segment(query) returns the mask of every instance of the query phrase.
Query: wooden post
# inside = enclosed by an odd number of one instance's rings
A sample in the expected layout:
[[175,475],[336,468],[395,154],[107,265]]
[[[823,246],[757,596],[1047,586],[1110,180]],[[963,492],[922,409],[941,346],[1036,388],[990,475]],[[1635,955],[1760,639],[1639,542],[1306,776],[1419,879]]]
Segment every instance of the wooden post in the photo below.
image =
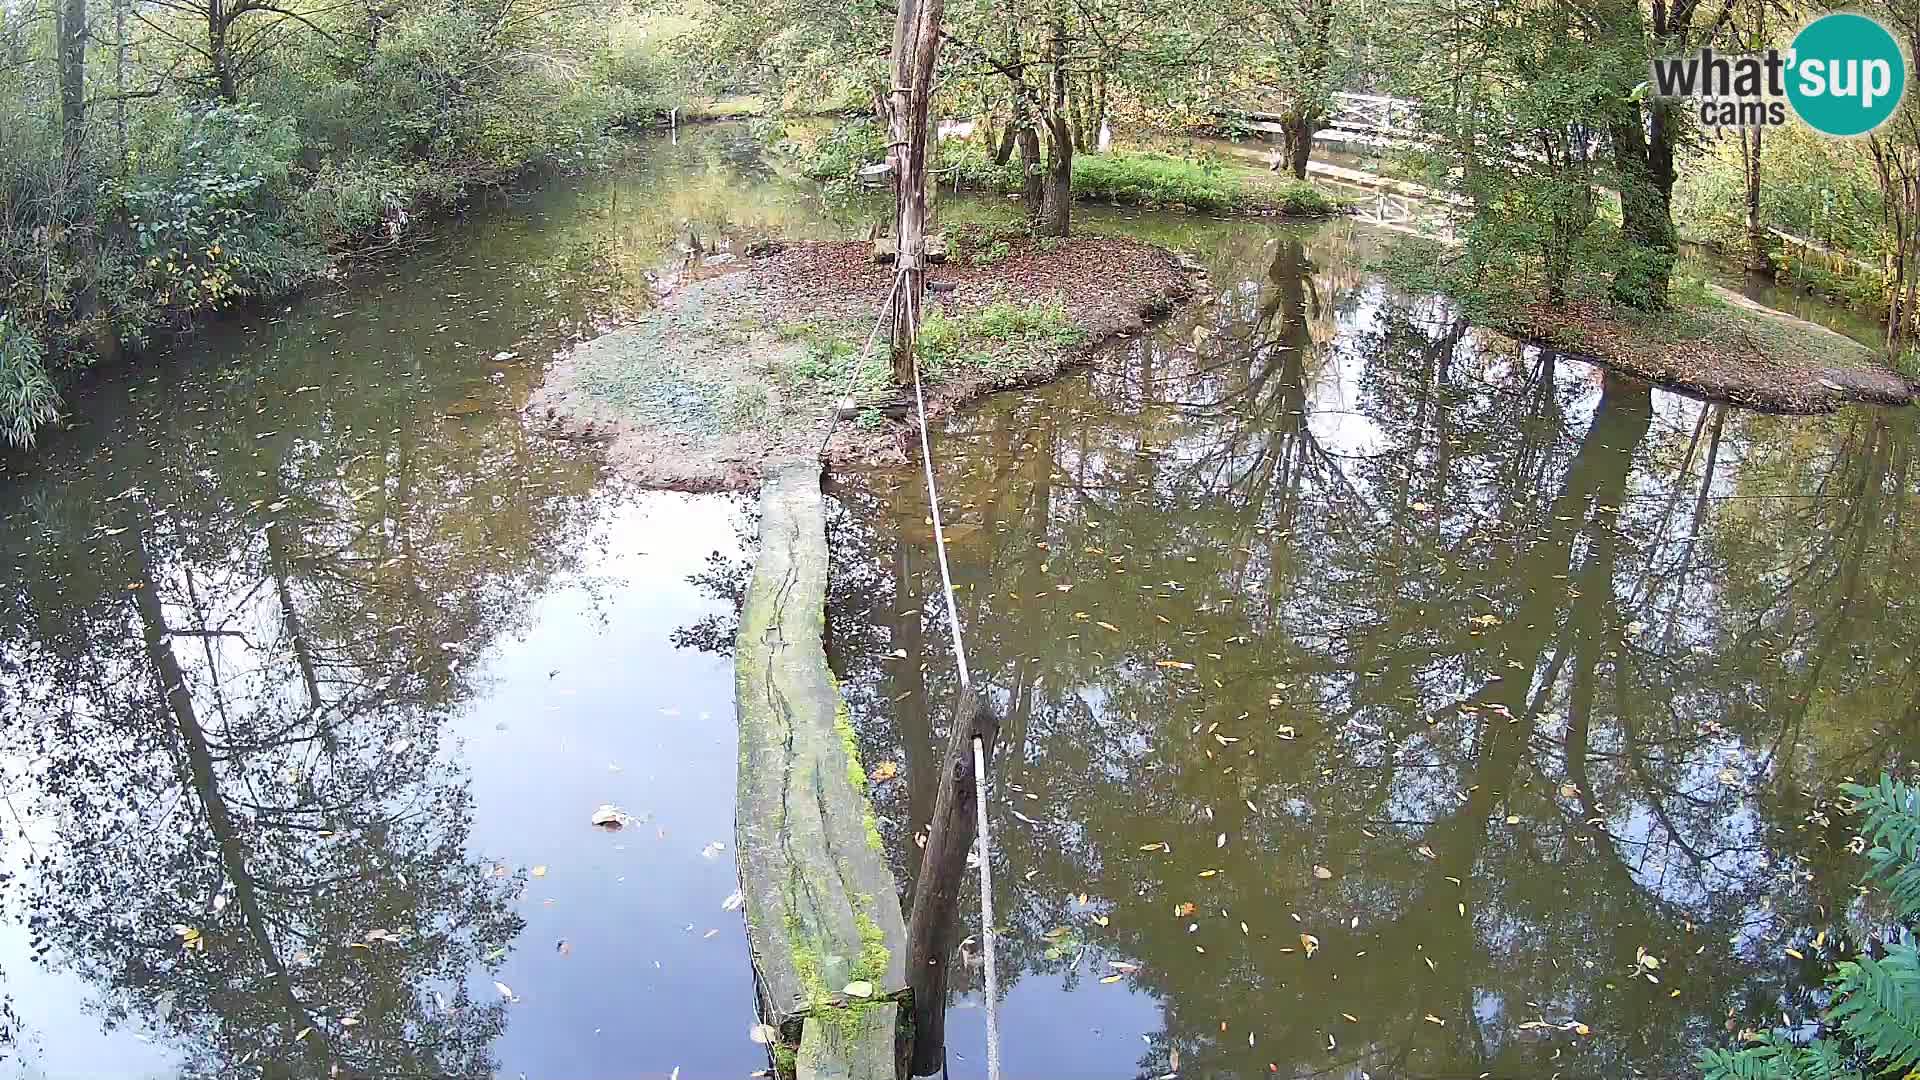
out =
[[996,717],[980,702],[972,686],[962,686],[957,706],[908,921],[906,980],[911,991],[914,1025],[908,1076],[918,1078],[942,1075],[945,1061],[944,1027],[949,963],[958,943],[960,901],[969,878],[967,860],[975,841],[977,794],[972,746],[974,737],[983,740],[983,758],[990,763],[999,725]]
[[890,144],[888,153],[896,189],[896,260],[905,287],[896,295],[890,335],[893,379],[901,385],[911,381],[912,352],[921,321],[925,280],[924,243],[927,219],[926,180],[932,79],[938,51],[944,0],[909,0],[900,5],[895,28],[893,82],[888,98]]

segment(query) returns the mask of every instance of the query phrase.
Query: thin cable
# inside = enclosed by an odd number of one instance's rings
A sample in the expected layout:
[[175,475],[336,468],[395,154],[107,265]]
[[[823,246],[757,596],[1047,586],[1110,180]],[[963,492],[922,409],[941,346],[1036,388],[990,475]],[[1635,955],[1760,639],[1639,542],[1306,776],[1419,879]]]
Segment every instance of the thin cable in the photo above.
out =
[[913,344],[913,375],[915,396],[919,419],[919,432],[923,455],[923,465],[928,488],[931,517],[958,673],[962,688],[970,686],[970,675],[963,644],[954,593],[946,552],[942,521],[931,458],[927,419],[918,364],[917,345],[916,340]]
[[[878,331],[895,304],[903,277],[903,273],[897,273],[887,298],[883,303],[880,313],[855,366],[856,370],[865,363],[876,339]],[[816,457],[823,457],[839,417],[839,404],[837,401],[827,418],[826,430]]]
[[1000,1072],[999,1029],[997,1019],[997,1002],[998,994],[993,923],[991,849],[987,808],[987,777],[982,740],[976,736],[972,741],[975,768],[977,824],[980,852],[980,883],[987,1042],[988,1080],[999,1080]]
[[[972,742],[975,773],[977,833],[979,848],[983,958],[985,981],[988,1080],[1000,1080],[997,1004],[998,992],[993,923],[991,860],[992,853],[987,810],[987,780],[982,739],[975,737]],[[925,479],[949,625],[962,691],[971,685],[947,555],[936,482],[932,465],[928,425],[917,352],[917,341],[909,341],[915,398]],[[896,295],[906,279],[904,266],[896,282]],[[968,718],[956,718],[956,723],[967,722]]]

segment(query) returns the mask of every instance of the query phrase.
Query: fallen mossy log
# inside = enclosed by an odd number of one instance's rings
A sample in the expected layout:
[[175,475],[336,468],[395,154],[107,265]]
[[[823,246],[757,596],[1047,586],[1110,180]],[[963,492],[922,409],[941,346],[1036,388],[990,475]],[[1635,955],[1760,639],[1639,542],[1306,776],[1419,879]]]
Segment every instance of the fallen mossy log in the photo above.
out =
[[896,998],[904,992],[905,933],[896,884],[884,858],[849,718],[826,661],[822,636],[828,565],[819,463],[809,461],[767,469],[761,495],[760,551],[744,603],[735,654],[740,748],[736,834],[750,948],[764,1021],[777,1029],[784,1047],[798,1050],[795,1061],[801,1076],[869,1078],[893,1076]]

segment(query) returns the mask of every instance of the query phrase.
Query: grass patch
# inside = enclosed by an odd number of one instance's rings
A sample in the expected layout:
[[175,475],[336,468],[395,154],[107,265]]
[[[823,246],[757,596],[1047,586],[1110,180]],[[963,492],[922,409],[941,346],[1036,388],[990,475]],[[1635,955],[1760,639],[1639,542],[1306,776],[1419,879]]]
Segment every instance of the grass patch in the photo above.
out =
[[778,339],[803,346],[799,358],[786,365],[784,371],[789,384],[839,396],[854,396],[886,390],[891,386],[891,371],[887,356],[877,348],[862,361],[860,354],[862,343],[831,328],[810,322],[783,324],[775,330]]
[[1194,159],[1153,152],[1113,152],[1075,157],[1073,183],[1075,196],[1136,205],[1181,206],[1208,212],[1272,211],[1294,216],[1328,216],[1345,211],[1345,202],[1305,181],[1291,178],[1275,178],[1252,169],[1230,166],[1212,158]]
[[1237,185],[1218,163],[1176,157],[1152,152],[1114,152],[1106,154],[1076,156],[1073,162],[1073,190],[1077,197],[1140,205],[1183,206],[1198,210],[1222,212],[1237,206]]
[[[1151,207],[1176,207],[1215,213],[1242,211],[1277,212],[1292,216],[1319,217],[1345,212],[1345,201],[1305,181],[1273,177],[1260,170],[1227,164],[1216,157],[1187,157],[1155,151],[1113,151],[1103,154],[1081,153],[1074,156],[1071,181],[1074,198]],[[883,127],[868,117],[839,123],[822,132],[791,132],[778,144],[808,177],[840,185],[852,179],[863,166],[885,160],[887,137]],[[996,163],[982,139],[953,140],[938,143],[931,166],[943,184],[1007,194],[1022,189],[1022,170],[1018,160]]]
[[761,116],[766,113],[765,99],[757,95],[728,95],[706,102],[689,103],[683,110],[682,117],[689,120],[708,120],[741,119]]
[[1086,340],[1086,331],[1071,322],[1062,299],[1056,297],[1046,301],[1021,304],[1002,300],[962,316],[948,316],[937,312],[930,314],[922,325],[918,349],[929,370],[936,376],[962,369],[980,370],[993,374],[1007,374],[1019,369],[1034,352],[1062,352]]

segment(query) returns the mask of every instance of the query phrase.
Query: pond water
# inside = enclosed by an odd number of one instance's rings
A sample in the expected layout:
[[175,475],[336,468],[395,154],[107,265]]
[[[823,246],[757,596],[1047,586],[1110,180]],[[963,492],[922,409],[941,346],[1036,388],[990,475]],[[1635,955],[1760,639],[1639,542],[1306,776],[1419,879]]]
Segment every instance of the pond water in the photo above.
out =
[[[1005,1057],[1013,1076],[1687,1076],[1695,1048],[1734,1025],[1804,1021],[1823,967],[1867,919],[1833,784],[1903,766],[1920,744],[1920,662],[1913,657],[1913,414],[1858,410],[1820,418],[1761,417],[1668,394],[1472,331],[1443,301],[1397,294],[1361,269],[1386,238],[1346,221],[1318,227],[1090,210],[1084,223],[1185,248],[1212,271],[1203,301],[1056,386],[993,398],[955,418],[934,442],[970,664],[1003,717],[994,812]],[[752,497],[641,493],[606,473],[594,449],[529,434],[516,414],[549,351],[593,326],[640,268],[665,269],[683,236],[859,235],[870,215],[769,170],[734,129],[641,146],[622,168],[474,213],[422,252],[208,332],[156,365],[100,381],[73,404],[81,424],[0,474],[0,838],[0,981],[8,1077],[404,1075],[571,1077],[743,1076],[767,1063],[747,1037],[753,998],[732,868],[732,630],[756,527]],[[896,871],[909,884],[955,683],[919,473],[875,469],[833,477],[828,648],[850,701]],[[954,1076],[984,1076],[977,971],[949,1021]],[[948,200],[952,216],[1007,214],[999,201]],[[589,824],[604,803],[634,816],[618,833]]]

